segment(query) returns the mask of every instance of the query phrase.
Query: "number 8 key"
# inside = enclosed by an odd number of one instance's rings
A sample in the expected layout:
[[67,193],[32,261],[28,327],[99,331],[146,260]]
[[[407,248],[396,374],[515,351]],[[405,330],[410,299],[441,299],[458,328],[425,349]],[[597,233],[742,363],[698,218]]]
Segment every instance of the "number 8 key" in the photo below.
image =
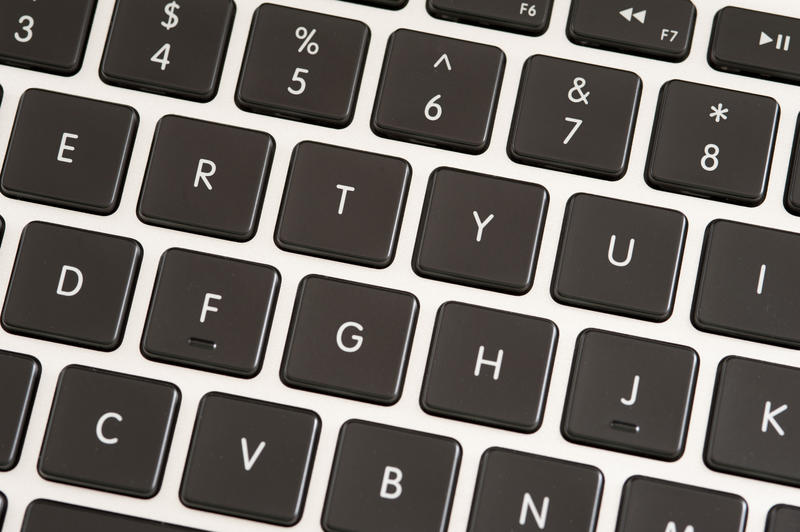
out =
[[759,205],[765,197],[779,114],[779,106],[773,98],[675,80],[667,83],[662,87],[646,172],[647,182],[654,188],[749,206]]

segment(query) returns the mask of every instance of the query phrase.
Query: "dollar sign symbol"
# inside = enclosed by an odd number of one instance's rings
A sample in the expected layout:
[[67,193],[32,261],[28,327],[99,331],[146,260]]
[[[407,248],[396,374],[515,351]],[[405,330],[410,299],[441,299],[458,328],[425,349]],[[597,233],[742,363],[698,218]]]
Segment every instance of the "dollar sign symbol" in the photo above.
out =
[[176,10],[180,8],[180,5],[174,0],[165,5],[164,10],[165,14],[169,17],[168,20],[160,22],[162,26],[169,30],[177,26],[179,22],[179,17],[175,13]]

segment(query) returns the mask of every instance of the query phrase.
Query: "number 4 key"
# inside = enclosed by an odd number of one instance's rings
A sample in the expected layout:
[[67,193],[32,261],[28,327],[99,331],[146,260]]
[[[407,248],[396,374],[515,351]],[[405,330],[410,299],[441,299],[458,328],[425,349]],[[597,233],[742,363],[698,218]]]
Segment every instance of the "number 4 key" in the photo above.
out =
[[235,10],[233,0],[153,0],[146,2],[139,0],[118,0],[115,9],[100,70],[101,77],[105,83],[197,101],[208,101],[215,97]]

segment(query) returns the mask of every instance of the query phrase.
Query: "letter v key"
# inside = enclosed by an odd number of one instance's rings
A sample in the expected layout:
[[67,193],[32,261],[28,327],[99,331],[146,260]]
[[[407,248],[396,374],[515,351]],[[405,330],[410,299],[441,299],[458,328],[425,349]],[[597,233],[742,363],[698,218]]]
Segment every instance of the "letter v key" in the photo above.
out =
[[250,471],[254,465],[266,445],[264,441],[261,441],[252,456],[249,453],[247,439],[243,437],[241,440],[241,445],[245,471]]

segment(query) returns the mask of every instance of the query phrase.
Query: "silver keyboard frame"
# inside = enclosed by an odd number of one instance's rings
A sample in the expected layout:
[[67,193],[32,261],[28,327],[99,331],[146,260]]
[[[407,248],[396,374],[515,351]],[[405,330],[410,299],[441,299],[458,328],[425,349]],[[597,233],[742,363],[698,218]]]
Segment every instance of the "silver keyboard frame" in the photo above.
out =
[[[466,530],[480,457],[488,447],[498,446],[594,465],[603,471],[605,483],[597,531],[614,531],[622,485],[631,475],[646,475],[734,493],[746,498],[749,508],[747,532],[762,532],[768,510],[776,503],[800,504],[799,489],[713,472],[704,465],[702,456],[717,365],[724,356],[737,355],[800,367],[800,352],[698,332],[690,323],[690,312],[704,231],[710,220],[724,218],[800,232],[800,218],[789,215],[782,203],[800,99],[800,87],[717,72],[705,62],[713,18],[719,7],[736,5],[800,18],[800,2],[785,0],[695,0],[698,14],[691,55],[679,65],[570,44],[565,34],[570,1],[556,0],[549,29],[542,37],[530,37],[439,20],[426,13],[425,0],[411,0],[404,10],[391,11],[332,0],[279,0],[274,3],[363,20],[373,31],[354,121],[343,131],[249,113],[235,107],[234,95],[253,12],[262,0],[236,0],[237,11],[218,95],[211,103],[201,104],[109,86],[100,81],[98,70],[115,1],[99,0],[82,69],[76,76],[65,77],[0,66],[0,82],[5,92],[0,111],[0,157],[4,157],[19,98],[25,89],[36,87],[132,105],[140,114],[140,124],[119,209],[107,218],[0,197],[0,211],[7,224],[0,251],[0,297],[4,298],[21,230],[29,221],[42,220],[136,238],[144,247],[144,257],[123,344],[115,352],[103,353],[0,332],[0,348],[35,355],[42,363],[42,376],[20,461],[14,470],[0,474],[0,489],[10,499],[4,530],[18,530],[29,501],[45,498],[216,531],[249,532],[286,529],[186,508],[179,501],[178,494],[199,399],[208,391],[219,391],[312,409],[322,417],[322,431],[303,517],[293,531],[318,531],[339,427],[347,419],[358,418],[452,436],[462,444],[463,456],[449,530]],[[57,378],[64,366],[75,363],[171,381],[182,390],[182,403],[161,491],[152,499],[144,500],[45,481],[37,473],[36,466]],[[685,453],[680,460],[670,463],[568,443],[561,437],[560,426],[575,340],[581,330],[592,327],[688,345],[699,351],[701,363]],[[560,335],[542,428],[530,436],[431,416],[420,410],[419,396],[436,310],[450,299],[549,318],[559,326]],[[410,291],[420,299],[421,309],[402,399],[395,406],[383,407],[291,389],[280,383],[279,368],[298,282],[311,272]],[[254,379],[246,380],[152,362],[140,355],[139,345],[159,259],[172,246],[267,263],[279,269],[283,280],[263,369]],[[559,305],[550,297],[550,285],[565,203],[579,191],[676,209],[688,216],[689,230],[673,316],[664,323],[652,323]],[[434,168],[445,165],[539,183],[550,192],[550,205],[533,290],[520,297],[422,279],[413,273],[410,264],[428,176]],[[654,190],[642,178],[660,86],[669,79],[683,79],[770,96],[780,102],[782,112],[767,199],[760,207],[748,208]],[[413,174],[396,257],[389,269],[376,270],[281,251],[272,240],[292,148],[307,139],[403,157],[411,163]],[[156,122],[169,113],[267,131],[278,144],[257,235],[248,243],[238,243],[145,225],[136,218],[136,206]],[[506,145],[523,63],[532,54],[543,54],[634,71],[644,84],[629,169],[621,181],[610,182],[515,164],[506,156]],[[473,156],[383,139],[372,133],[369,123],[387,40],[397,28],[408,28],[500,46],[508,58],[490,149],[480,156]]]

